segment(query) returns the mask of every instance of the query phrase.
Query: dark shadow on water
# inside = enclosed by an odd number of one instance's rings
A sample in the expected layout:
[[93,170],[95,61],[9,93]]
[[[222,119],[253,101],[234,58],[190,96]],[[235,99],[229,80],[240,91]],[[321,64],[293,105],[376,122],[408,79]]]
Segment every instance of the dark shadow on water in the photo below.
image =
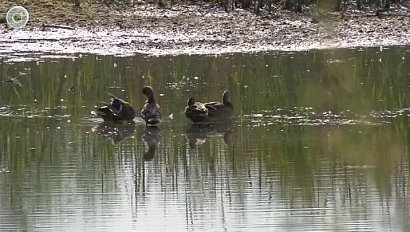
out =
[[91,129],[92,132],[99,135],[105,136],[110,138],[113,144],[117,144],[119,143],[126,138],[130,137],[133,133],[135,128],[135,124],[134,122],[122,123],[106,122],[102,122]]
[[156,151],[161,140],[162,136],[161,129],[157,127],[153,126],[155,127],[146,127],[143,136],[142,134],[142,138],[144,142],[147,149],[146,150],[143,155],[144,161],[148,161],[152,160],[155,156]]
[[205,143],[209,138],[214,136],[223,135],[224,142],[227,144],[232,144],[233,140],[232,137],[234,131],[233,128],[233,120],[225,120],[227,121],[222,121],[214,123],[206,124],[193,124],[186,132],[186,136],[188,139],[189,146],[192,148],[197,145],[201,145]]

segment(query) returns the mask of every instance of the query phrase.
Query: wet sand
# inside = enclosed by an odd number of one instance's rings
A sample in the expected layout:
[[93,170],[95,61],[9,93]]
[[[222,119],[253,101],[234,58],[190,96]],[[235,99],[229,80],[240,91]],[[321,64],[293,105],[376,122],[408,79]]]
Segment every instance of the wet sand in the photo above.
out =
[[240,9],[227,13],[222,8],[205,5],[178,5],[164,9],[151,4],[136,5],[135,7],[113,9],[104,5],[94,6],[84,6],[80,9],[73,8],[72,3],[67,5],[50,12],[38,13],[43,9],[38,6],[30,5],[26,7],[30,14],[31,20],[23,30],[13,30],[4,23],[0,25],[0,59],[17,60],[70,54],[85,53],[126,56],[137,54],[160,55],[238,53],[285,51],[296,51],[314,49],[365,47],[378,46],[410,45],[410,14],[408,8],[396,5],[389,12],[382,12],[377,16],[373,11],[360,12],[353,9],[348,10],[342,15],[335,13],[323,14],[307,7],[301,15],[275,8],[272,14],[265,12],[259,15]]

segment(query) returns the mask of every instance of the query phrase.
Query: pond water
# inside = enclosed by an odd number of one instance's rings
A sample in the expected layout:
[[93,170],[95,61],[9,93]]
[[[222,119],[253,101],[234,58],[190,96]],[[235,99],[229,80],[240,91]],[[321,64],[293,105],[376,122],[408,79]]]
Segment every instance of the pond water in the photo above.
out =
[[[292,53],[159,57],[142,56],[124,57],[81,55],[77,58],[48,58],[42,60],[0,64],[0,231],[371,231],[410,231],[409,166],[410,118],[410,47],[392,47],[349,50],[326,50]],[[152,85],[164,113],[159,129],[146,129],[140,118],[134,125],[104,125],[101,120],[89,114],[102,101],[109,101],[108,92],[127,100],[139,110],[145,100],[140,89],[145,85]],[[205,128],[193,128],[183,112],[188,97],[193,96],[202,101],[220,101],[224,89],[230,89],[236,116],[231,123]]]

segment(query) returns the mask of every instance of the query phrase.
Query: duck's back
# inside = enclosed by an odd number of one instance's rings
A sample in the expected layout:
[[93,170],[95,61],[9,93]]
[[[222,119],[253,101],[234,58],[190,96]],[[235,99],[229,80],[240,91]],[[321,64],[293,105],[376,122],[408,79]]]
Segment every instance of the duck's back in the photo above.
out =
[[135,116],[135,111],[133,107],[128,103],[124,103],[121,108],[120,112],[119,113],[119,117],[123,119],[124,120],[133,120]]
[[208,110],[205,106],[205,104],[198,102],[193,103],[195,104],[189,105],[185,108],[185,113],[186,117],[190,119],[191,121],[195,123],[207,121],[209,117],[208,114]]
[[210,102],[205,104],[205,105],[208,110],[208,116],[214,119],[229,119],[233,117],[234,110],[232,105],[226,105],[222,103],[218,102]]

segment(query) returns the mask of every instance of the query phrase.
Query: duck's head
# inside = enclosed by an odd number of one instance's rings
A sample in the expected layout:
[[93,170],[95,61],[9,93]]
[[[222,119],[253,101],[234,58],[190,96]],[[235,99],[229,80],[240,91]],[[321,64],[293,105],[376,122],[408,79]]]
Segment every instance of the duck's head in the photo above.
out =
[[146,86],[144,87],[143,87],[142,91],[144,95],[146,95],[148,99],[148,102],[155,102],[155,100],[153,90],[151,86]]
[[230,105],[231,104],[230,99],[230,92],[227,90],[225,90],[222,95],[223,103],[223,104],[228,105]]
[[144,95],[148,96],[153,95],[153,90],[151,86],[147,86],[143,87],[142,91]]
[[191,106],[195,104],[195,99],[192,97],[190,97],[189,99],[188,97],[187,106]]

